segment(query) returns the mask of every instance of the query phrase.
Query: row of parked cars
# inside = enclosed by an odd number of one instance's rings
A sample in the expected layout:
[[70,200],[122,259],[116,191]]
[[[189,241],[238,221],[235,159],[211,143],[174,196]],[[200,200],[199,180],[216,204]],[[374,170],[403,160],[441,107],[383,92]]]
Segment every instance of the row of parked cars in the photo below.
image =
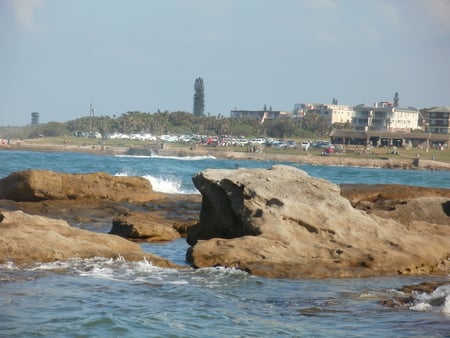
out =
[[[329,153],[334,152],[335,146],[327,141],[319,141],[305,140],[299,143],[293,140],[276,139],[263,137],[247,138],[242,136],[238,137],[234,137],[225,135],[221,136],[189,135],[162,135],[157,137],[151,134],[147,133],[124,134],[120,133],[114,133],[106,136],[106,138],[113,139],[122,139],[146,141],[159,141],[171,143],[191,143],[204,144],[210,146],[246,146],[271,147],[285,149],[291,148],[302,149],[306,151],[314,148],[323,150]],[[90,133],[76,132],[75,136],[98,138],[103,136],[99,133]]]

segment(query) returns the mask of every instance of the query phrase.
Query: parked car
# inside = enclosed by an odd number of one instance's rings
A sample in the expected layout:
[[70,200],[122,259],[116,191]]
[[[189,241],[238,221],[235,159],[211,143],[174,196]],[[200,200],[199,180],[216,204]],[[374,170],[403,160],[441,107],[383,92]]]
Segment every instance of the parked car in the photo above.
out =
[[313,142],[312,147],[317,148],[325,148],[323,149],[329,148],[333,148],[334,150],[334,145],[329,142],[325,141],[318,141],[314,143]]
[[264,138],[254,138],[249,141],[249,143],[252,145],[261,145],[266,143],[266,139]]
[[306,151],[308,151],[308,150],[310,146],[310,142],[308,141],[303,141],[301,144],[301,148]]
[[292,140],[288,140],[286,143],[287,147],[291,148],[295,148],[297,147],[297,143],[296,142]]

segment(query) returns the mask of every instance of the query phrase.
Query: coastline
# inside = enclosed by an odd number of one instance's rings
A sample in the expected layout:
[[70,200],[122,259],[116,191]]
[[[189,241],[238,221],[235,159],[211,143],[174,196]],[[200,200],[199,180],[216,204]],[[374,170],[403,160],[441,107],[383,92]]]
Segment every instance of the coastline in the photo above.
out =
[[0,144],[0,150],[30,151],[53,152],[73,152],[86,153],[98,155],[137,155],[148,156],[155,154],[162,156],[177,156],[181,157],[194,156],[210,156],[222,159],[271,161],[278,162],[291,162],[312,165],[337,166],[385,168],[412,170],[450,170],[450,163],[431,159],[386,157],[382,158],[370,158],[363,155],[356,157],[347,156],[344,154],[334,154],[329,156],[304,152],[300,153],[282,153],[254,152],[248,152],[236,151],[225,149],[206,147],[178,147],[166,144],[162,145],[157,144],[145,147],[112,146],[99,144],[93,145],[85,145],[63,144],[32,142],[25,140],[9,144]]

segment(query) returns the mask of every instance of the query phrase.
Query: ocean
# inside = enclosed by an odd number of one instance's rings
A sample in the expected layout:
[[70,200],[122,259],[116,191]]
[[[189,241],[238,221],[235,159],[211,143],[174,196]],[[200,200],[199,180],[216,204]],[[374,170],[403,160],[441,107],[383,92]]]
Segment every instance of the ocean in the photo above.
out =
[[[450,337],[450,277],[422,276],[401,276],[377,278],[330,279],[307,279],[297,280],[260,278],[235,269],[217,268],[177,270],[154,267],[148,261],[132,262],[97,257],[89,259],[76,259],[18,267],[11,263],[0,265],[0,337]],[[205,169],[247,167],[270,168],[275,162],[217,159],[210,157],[109,156],[63,152],[54,153],[0,150],[0,179],[16,171],[31,169],[46,169],[70,173],[106,172],[114,175],[141,176],[150,180],[154,190],[179,194],[198,194],[190,177]],[[450,188],[450,172],[341,167],[329,167],[284,163],[305,170],[312,176],[323,178],[336,183],[388,183]],[[398,287],[432,281],[448,282],[431,294],[418,294],[408,306],[388,307],[380,303],[399,295]],[[187,246],[184,238],[169,243],[141,244],[144,249],[183,265]]]

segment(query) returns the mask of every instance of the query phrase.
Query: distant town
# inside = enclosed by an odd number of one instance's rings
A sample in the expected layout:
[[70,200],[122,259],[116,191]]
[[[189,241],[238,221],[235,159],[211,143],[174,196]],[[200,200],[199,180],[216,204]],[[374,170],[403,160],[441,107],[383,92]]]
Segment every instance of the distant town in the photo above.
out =
[[407,144],[411,146],[418,146],[426,141],[431,141],[436,146],[448,148],[450,136],[450,106],[435,107],[420,111],[413,107],[399,107],[399,93],[395,93],[393,102],[386,101],[376,102],[370,106],[363,104],[355,106],[339,105],[337,99],[333,99],[331,104],[317,103],[303,103],[295,104],[293,111],[275,111],[270,108],[261,110],[241,110],[235,109],[231,111],[231,118],[247,118],[256,119],[263,123],[269,120],[298,120],[308,116],[314,115],[322,117],[330,129],[329,135],[333,143],[344,144],[369,144],[373,146],[403,146]]
[[[195,90],[193,112],[165,112],[148,113],[137,111],[127,112],[118,117],[96,116],[93,104],[89,107],[89,115],[63,123],[52,122],[45,124],[39,124],[40,113],[36,112],[31,113],[31,124],[20,135],[0,127],[0,137],[3,143],[12,138],[20,139],[53,136],[61,136],[70,134],[81,137],[108,139],[125,139],[147,141],[206,143],[208,145],[259,145],[263,144],[290,147],[294,145],[292,138],[311,139],[328,138],[326,144],[361,145],[373,147],[414,147],[448,149],[450,141],[450,106],[434,107],[420,110],[413,107],[402,107],[399,103],[399,94],[395,93],[392,101],[376,102],[370,105],[362,104],[354,106],[339,104],[337,99],[333,98],[330,103],[296,103],[291,111],[275,110],[265,105],[259,110],[241,110],[236,108],[230,111],[229,117],[205,114],[204,84],[202,78],[197,78],[194,86]],[[308,147],[302,143],[302,148]]]

